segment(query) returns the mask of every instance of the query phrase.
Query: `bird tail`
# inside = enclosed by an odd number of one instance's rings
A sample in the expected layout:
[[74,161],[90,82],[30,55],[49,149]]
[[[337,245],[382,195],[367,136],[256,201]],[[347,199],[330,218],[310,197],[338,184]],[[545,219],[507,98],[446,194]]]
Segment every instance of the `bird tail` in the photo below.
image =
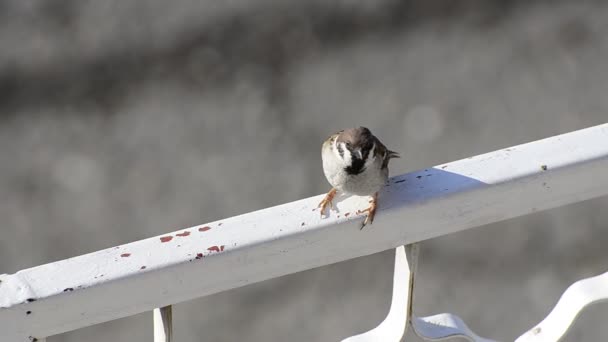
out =
[[387,153],[387,159],[396,158],[400,158],[400,157],[399,153],[394,151],[388,150]]

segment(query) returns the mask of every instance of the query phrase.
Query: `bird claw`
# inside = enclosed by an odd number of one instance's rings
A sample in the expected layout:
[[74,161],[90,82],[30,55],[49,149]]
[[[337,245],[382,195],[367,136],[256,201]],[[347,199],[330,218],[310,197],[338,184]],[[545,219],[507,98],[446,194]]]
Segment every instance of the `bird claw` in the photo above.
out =
[[359,210],[358,209],[357,214],[362,214],[367,212],[367,215],[360,228],[361,231],[367,224],[372,224],[374,219],[377,207],[377,194],[374,194],[370,203],[369,207],[363,210]]
[[320,208],[320,214],[322,218],[324,216],[323,215],[328,205],[329,205],[330,209],[333,209],[333,205],[332,201],[336,194],[336,189],[332,188],[326,195],[323,200],[319,203],[318,208]]
[[367,224],[372,224],[375,214],[375,209],[373,210],[369,210],[369,208],[367,209],[359,212],[359,214],[361,214],[367,212],[369,212],[368,213],[360,228],[361,231]]

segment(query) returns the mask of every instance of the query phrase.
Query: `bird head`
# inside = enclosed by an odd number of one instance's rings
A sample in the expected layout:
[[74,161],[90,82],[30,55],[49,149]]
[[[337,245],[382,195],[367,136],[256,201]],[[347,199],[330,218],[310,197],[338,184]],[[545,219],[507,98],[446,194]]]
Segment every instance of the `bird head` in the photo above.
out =
[[375,140],[369,129],[362,127],[352,128],[340,132],[336,139],[336,148],[340,158],[342,158],[349,166],[347,171],[353,171],[351,173],[359,173],[363,171],[366,162],[370,156],[373,158],[373,153],[375,146]]

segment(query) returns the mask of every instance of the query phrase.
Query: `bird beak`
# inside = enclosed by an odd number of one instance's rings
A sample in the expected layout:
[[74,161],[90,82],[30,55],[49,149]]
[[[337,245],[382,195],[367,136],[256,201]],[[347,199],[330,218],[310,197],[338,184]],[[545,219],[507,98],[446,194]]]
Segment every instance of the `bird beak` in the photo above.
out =
[[358,159],[362,159],[361,160],[363,159],[361,150],[362,149],[358,148],[353,151],[358,157]]

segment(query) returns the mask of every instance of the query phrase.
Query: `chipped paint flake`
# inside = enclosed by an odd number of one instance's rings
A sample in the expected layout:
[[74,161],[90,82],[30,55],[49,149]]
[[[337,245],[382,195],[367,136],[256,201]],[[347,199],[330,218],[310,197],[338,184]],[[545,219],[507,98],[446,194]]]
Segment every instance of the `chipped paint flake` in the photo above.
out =
[[209,251],[213,252],[217,252],[224,251],[225,245],[220,245],[222,246],[212,246],[206,249]]
[[170,241],[174,238],[171,236],[162,236],[164,237],[160,237],[160,239],[161,243],[165,243]]

